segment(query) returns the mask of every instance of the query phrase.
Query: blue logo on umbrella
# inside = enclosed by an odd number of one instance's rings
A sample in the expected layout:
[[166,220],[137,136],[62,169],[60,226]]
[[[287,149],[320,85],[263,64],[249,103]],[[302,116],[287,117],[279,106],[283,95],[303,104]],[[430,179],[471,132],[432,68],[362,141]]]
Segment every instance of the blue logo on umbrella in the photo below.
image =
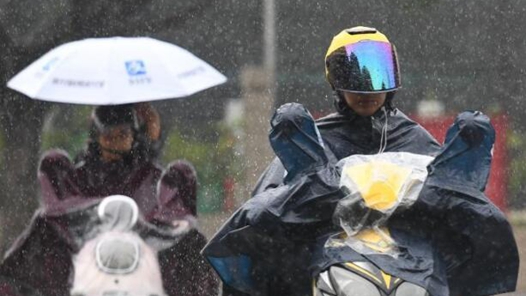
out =
[[132,60],[130,61],[126,61],[125,64],[127,72],[130,76],[133,76],[142,75],[146,74],[146,70],[144,62],[141,60]]
[[53,65],[54,66],[59,60],[59,58],[58,57],[54,57],[54,58],[47,62],[42,68],[43,71],[49,71]]

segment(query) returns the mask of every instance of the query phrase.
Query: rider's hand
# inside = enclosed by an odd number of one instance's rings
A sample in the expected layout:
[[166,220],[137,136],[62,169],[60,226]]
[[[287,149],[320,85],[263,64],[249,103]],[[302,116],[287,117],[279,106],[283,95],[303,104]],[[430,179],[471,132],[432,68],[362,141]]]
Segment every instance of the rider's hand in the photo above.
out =
[[135,110],[141,126],[145,126],[145,130],[148,137],[151,141],[155,141],[159,139],[161,131],[160,117],[158,113],[155,109],[151,104],[146,102],[147,103],[138,103],[134,105]]

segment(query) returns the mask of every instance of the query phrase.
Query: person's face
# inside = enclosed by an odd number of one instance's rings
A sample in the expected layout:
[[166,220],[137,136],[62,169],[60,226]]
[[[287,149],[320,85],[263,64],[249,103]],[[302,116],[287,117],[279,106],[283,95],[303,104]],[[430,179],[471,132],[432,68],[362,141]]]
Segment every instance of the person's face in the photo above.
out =
[[112,151],[127,152],[132,149],[133,140],[133,133],[132,128],[128,125],[118,125],[102,132],[99,137],[99,145],[104,149]]
[[351,109],[357,114],[364,117],[373,115],[375,113],[384,105],[386,98],[386,93],[372,93],[374,94],[366,93],[353,93],[344,91],[343,95],[348,106]]

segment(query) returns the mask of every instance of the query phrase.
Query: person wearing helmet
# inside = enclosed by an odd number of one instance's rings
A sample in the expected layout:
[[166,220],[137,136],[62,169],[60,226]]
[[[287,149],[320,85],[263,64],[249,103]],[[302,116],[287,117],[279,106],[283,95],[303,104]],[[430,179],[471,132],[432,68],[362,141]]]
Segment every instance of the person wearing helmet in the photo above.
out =
[[[385,152],[409,152],[417,154],[435,156],[439,151],[440,145],[423,127],[411,120],[402,112],[394,106],[394,97],[401,84],[399,65],[395,47],[384,34],[373,28],[359,26],[344,30],[334,37],[327,51],[325,59],[325,69],[326,77],[334,93],[335,112],[316,121],[326,155],[330,164],[335,165],[339,160],[355,154],[373,154]],[[264,194],[269,190],[276,189],[288,181],[292,172],[287,171],[284,167],[291,168],[286,160],[275,158],[259,179],[253,192],[253,196]],[[267,280],[265,285],[285,291],[290,295],[307,295],[310,291],[310,279],[307,272],[294,272],[295,277],[291,282],[284,276],[277,276]],[[288,254],[295,254],[299,257],[308,260],[300,256],[305,250],[301,244],[281,252]],[[223,291],[224,295],[244,295],[226,286]],[[289,121],[296,121],[293,117]]]
[[[56,149],[46,152],[41,158],[38,170],[38,178],[40,185],[41,208],[37,209],[32,221],[25,231],[10,248],[0,266],[0,276],[14,280],[16,286],[23,283],[45,295],[70,295],[70,278],[73,268],[71,259],[75,251],[70,242],[65,239],[67,230],[58,231],[49,225],[49,217],[60,217],[72,210],[84,207],[107,196],[118,194],[130,196],[136,201],[142,215],[152,210],[156,205],[156,186],[162,171],[152,159],[153,154],[146,144],[139,143],[141,123],[149,127],[143,127],[143,132],[158,138],[151,138],[152,146],[159,137],[160,130],[159,119],[154,109],[146,103],[137,105],[109,106],[95,107],[92,111],[90,133],[86,150],[76,157],[74,163],[66,151]],[[139,115],[144,116],[139,121]]]
[[105,163],[114,162],[120,160],[139,162],[155,161],[160,150],[161,140],[160,142],[161,132],[160,117],[157,111],[148,103],[133,104],[114,106],[99,106],[93,109],[91,121],[90,137],[88,141],[88,147],[86,151],[78,156],[76,160],[77,163],[83,160],[86,156],[98,158]]
[[[395,47],[384,34],[373,28],[359,26],[343,30],[334,37],[327,51],[325,59],[325,69],[326,77],[334,93],[334,104],[336,112],[317,120],[317,124],[331,162],[335,163],[339,160],[354,154],[372,154],[384,152],[408,152],[426,155],[435,155],[440,147],[437,141],[422,127],[410,119],[401,111],[394,106],[394,97],[397,90],[401,88],[399,64]],[[285,171],[280,161],[276,158],[259,179],[253,194],[260,193],[270,188],[274,188],[282,183]]]
[[[197,214],[196,207],[197,175],[192,165],[183,161],[172,162],[164,171],[157,162],[161,141],[160,117],[156,110],[148,103],[130,105],[102,106],[95,107],[92,112],[90,132],[86,149],[72,161],[68,154],[61,150],[51,150],[44,154],[39,165],[38,176],[41,187],[42,208],[38,210],[26,232],[14,243],[0,268],[0,277],[21,281],[47,295],[70,295],[71,258],[75,251],[65,233],[67,229],[48,227],[48,217],[58,217],[112,195],[127,195],[137,203],[141,218],[159,227],[177,227],[178,223],[189,222],[190,229],[175,245],[159,254],[165,292],[170,296],[213,295],[218,289],[218,280],[199,252],[207,242],[206,238],[197,228],[196,222]],[[173,282],[174,274],[180,279]],[[30,273],[22,267],[32,268]]]
[[41,185],[43,206],[49,209],[67,207],[88,199],[103,198],[110,195],[120,194],[132,197],[138,204],[142,214],[148,216],[156,206],[156,188],[163,169],[157,164],[156,159],[160,145],[160,119],[158,113],[150,104],[144,103],[135,105],[99,106],[93,109],[91,117],[91,125],[86,149],[77,155],[73,164],[66,151],[52,150],[45,153],[42,158],[39,167],[39,178]]
[[158,113],[150,104],[143,103],[133,105],[103,106],[95,107],[92,113],[90,135],[87,148],[82,154],[76,157],[75,177],[82,195],[88,197],[103,197],[115,194],[121,194],[132,197],[137,203],[142,213],[147,216],[156,206],[156,188],[162,169],[157,163],[156,157],[160,143],[160,119]]

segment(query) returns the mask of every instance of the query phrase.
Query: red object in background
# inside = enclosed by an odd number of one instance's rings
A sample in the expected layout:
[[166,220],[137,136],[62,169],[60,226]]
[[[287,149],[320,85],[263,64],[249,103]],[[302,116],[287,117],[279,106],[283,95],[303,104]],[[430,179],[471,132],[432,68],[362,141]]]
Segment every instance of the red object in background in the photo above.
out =
[[[508,182],[507,169],[507,159],[506,136],[508,128],[508,118],[504,115],[491,116],[491,121],[496,133],[496,138],[494,148],[489,181],[485,191],[486,195],[490,198],[497,207],[504,211],[507,210],[507,186]],[[435,137],[440,143],[444,142],[446,132],[453,122],[455,118],[454,116],[444,116],[433,118],[420,118],[412,115],[413,120],[419,123]]]
[[224,179],[223,186],[224,191],[223,210],[226,211],[231,211],[234,209],[235,205],[234,195],[235,187],[235,182],[233,178],[231,177],[227,177]]

